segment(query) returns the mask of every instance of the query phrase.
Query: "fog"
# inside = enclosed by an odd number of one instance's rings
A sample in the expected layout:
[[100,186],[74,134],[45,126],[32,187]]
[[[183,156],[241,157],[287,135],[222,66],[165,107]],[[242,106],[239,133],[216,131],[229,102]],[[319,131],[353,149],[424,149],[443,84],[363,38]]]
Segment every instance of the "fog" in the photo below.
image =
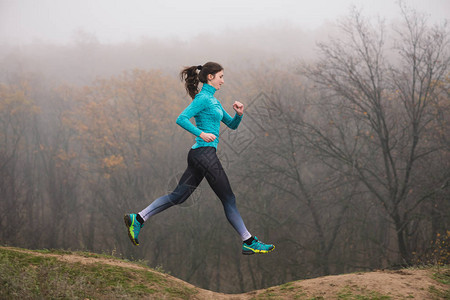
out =
[[[58,1],[46,0],[40,1],[22,0],[16,1],[0,0],[0,65],[3,71],[2,75],[17,70],[35,72],[47,77],[81,83],[86,83],[98,76],[110,76],[132,68],[159,69],[174,75],[183,65],[203,63],[210,60],[219,61],[229,68],[241,69],[261,64],[284,64],[288,66],[313,58],[316,44],[335,35],[340,21],[354,8],[360,10],[366,16],[373,19],[382,18],[389,27],[399,20],[401,11],[397,2],[389,0],[377,1],[348,0],[332,1],[239,1],[235,0],[222,3],[207,1],[105,1]],[[405,5],[425,15],[431,23],[442,24],[450,17],[450,2],[443,0],[422,1],[406,0]]]
[[[407,265],[450,264],[450,185],[449,28],[445,25],[450,13],[449,0],[403,1],[403,7],[394,1],[183,1],[0,1],[0,244],[32,248],[58,248],[108,253],[129,259],[138,259],[205,289],[237,293],[311,277]],[[225,67],[225,83],[216,96],[230,114],[235,99],[245,103],[245,115],[237,131],[221,128],[218,154],[229,178],[247,228],[261,240],[276,244],[276,250],[268,255],[248,258],[240,254],[241,241],[224,217],[222,205],[205,181],[188,201],[152,217],[139,236],[141,247],[132,246],[123,223],[123,214],[141,210],[154,199],[171,191],[186,166],[186,156],[194,138],[174,123],[178,115],[190,102],[177,73],[183,67],[215,60]]]
[[[228,30],[239,30],[269,25],[274,26],[280,23],[286,23],[304,30],[316,29],[346,14],[352,5],[363,9],[367,15],[378,16],[391,20],[398,18],[399,12],[397,1],[391,0],[341,0],[335,1],[323,0],[309,1],[283,0],[279,1],[263,0],[213,2],[205,0],[182,1],[172,0],[146,0],[115,1],[99,0],[95,1],[83,0],[78,1],[68,0],[61,1],[53,0],[0,0],[0,43],[17,44],[29,43],[37,40],[50,43],[66,44],[73,41],[73,35],[80,30],[93,35],[102,43],[114,43],[140,40],[142,38],[179,38],[185,40],[209,32],[218,40]],[[406,0],[405,3],[412,8],[429,15],[433,22],[441,21],[450,17],[450,2],[445,0]]]
[[243,30],[229,30],[222,33],[219,40],[211,32],[196,36],[186,41],[180,39],[144,38],[134,42],[123,42],[112,44],[103,44],[93,35],[83,31],[78,31],[69,45],[61,45],[37,41],[24,45],[5,45],[0,51],[0,65],[3,70],[2,77],[7,73],[18,71],[26,71],[38,73],[45,77],[77,83],[87,83],[98,76],[110,76],[132,68],[153,69],[160,69],[169,74],[176,74],[182,66],[193,64],[202,64],[208,61],[220,61],[228,70],[233,69],[241,70],[245,68],[257,66],[261,64],[283,64],[297,62],[302,59],[308,59],[314,56],[315,39],[320,32],[325,37],[331,30],[324,28],[314,31],[307,31],[288,25],[282,25],[274,27],[264,25],[257,28],[250,28]]

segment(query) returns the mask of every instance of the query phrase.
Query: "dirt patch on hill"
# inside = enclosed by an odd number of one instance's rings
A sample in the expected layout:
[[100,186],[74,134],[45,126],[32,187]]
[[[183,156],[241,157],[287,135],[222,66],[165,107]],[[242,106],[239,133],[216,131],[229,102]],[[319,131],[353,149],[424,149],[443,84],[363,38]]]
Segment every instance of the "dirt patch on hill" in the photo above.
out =
[[[249,293],[256,297],[263,297],[267,296],[276,298],[287,299],[291,298],[304,299],[411,299],[447,299],[449,289],[449,285],[441,282],[433,278],[437,270],[423,269],[403,269],[405,270],[392,271],[388,270],[363,273],[357,273],[323,277],[288,283],[281,286],[253,292]],[[444,276],[449,277],[450,273],[449,268],[441,270]]]

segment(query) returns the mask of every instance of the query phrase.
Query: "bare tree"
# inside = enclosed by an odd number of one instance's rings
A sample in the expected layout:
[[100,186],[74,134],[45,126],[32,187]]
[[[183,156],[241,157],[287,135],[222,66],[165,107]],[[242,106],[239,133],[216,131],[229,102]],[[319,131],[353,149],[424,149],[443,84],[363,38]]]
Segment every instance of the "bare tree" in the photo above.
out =
[[403,9],[405,28],[398,32],[399,37],[396,41],[396,48],[398,55],[393,62],[388,61],[385,46],[385,36],[386,32],[382,23],[375,28],[356,11],[341,26],[345,39],[332,40],[328,43],[320,44],[321,58],[316,64],[303,69],[304,73],[323,91],[320,109],[328,119],[326,126],[311,122],[298,122],[299,133],[307,140],[310,146],[319,151],[321,156],[333,164],[343,164],[342,174],[360,181],[383,209],[394,226],[398,249],[403,262],[411,262],[411,251],[408,241],[410,234],[410,224],[416,219],[415,212],[422,203],[430,198],[442,183],[443,178],[437,179],[425,192],[413,193],[413,189],[417,179],[418,165],[426,156],[443,149],[429,144],[426,140],[428,126],[434,121],[432,112],[433,104],[437,104],[440,85],[448,71],[449,58],[448,47],[448,34],[445,28],[428,27],[424,18],[409,10]]

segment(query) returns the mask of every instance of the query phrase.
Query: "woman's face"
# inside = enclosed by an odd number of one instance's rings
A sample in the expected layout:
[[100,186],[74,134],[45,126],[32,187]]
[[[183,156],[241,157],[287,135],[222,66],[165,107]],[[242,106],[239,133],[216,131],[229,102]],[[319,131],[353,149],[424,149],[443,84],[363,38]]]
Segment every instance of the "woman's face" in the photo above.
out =
[[217,90],[219,90],[221,86],[224,82],[223,75],[224,77],[224,73],[223,70],[221,70],[214,75],[210,74],[208,76],[208,81],[207,83],[212,86]]

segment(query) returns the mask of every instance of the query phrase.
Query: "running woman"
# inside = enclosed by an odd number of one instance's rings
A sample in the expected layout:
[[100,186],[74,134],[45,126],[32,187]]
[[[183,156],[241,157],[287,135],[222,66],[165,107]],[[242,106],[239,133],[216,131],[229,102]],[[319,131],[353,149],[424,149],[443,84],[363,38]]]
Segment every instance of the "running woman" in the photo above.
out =
[[[205,177],[213,190],[222,202],[227,219],[243,240],[242,253],[248,255],[259,253],[267,253],[275,249],[274,245],[263,243],[249,233],[236,206],[236,201],[227,176],[216,154],[219,139],[220,121],[233,130],[237,129],[242,119],[244,108],[242,103],[235,101],[233,107],[236,113],[233,118],[224,110],[221,104],[214,96],[224,82],[224,74],[222,66],[214,62],[209,62],[202,65],[184,68],[180,73],[180,79],[185,81],[185,88],[193,100],[190,105],[178,116],[176,123],[196,137],[196,142],[189,151],[187,159],[188,165],[177,186],[172,193],[163,196],[153,201],[148,207],[136,214],[125,214],[124,220],[128,230],[129,237],[134,245],[139,245],[138,236],[145,222],[151,217],[174,205],[183,203],[194,191]],[[199,93],[198,86],[200,82],[204,85]],[[194,116],[196,126],[189,121]]]

